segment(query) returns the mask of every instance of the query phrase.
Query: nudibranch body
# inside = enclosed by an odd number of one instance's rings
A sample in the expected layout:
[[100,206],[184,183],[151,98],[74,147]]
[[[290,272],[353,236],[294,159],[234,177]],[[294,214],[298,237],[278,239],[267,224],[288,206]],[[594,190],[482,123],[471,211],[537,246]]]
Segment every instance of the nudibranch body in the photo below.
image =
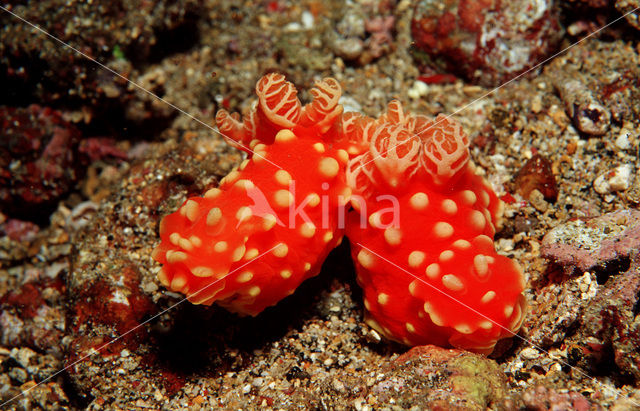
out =
[[[519,329],[525,312],[524,277],[518,264],[495,251],[493,238],[503,213],[503,204],[469,161],[469,140],[457,122],[442,115],[434,120],[421,115],[406,114],[397,100],[390,103],[387,112],[376,120],[357,113],[344,113],[338,101],[342,90],[334,79],[324,79],[311,90],[313,101],[302,107],[295,88],[280,75],[271,72],[257,83],[258,104],[243,117],[220,110],[215,119],[227,142],[249,154],[247,159],[201,197],[188,198],[176,212],[165,217],[160,224],[161,241],[152,256],[163,265],[157,277],[166,288],[183,293],[195,304],[217,304],[242,315],[255,315],[294,292],[301,282],[318,273],[329,252],[341,242],[346,226],[358,280],[363,290],[366,321],[385,336],[408,345],[433,344],[463,348],[485,353],[491,352],[498,340],[510,336]],[[345,206],[353,208],[345,215]]]
[[210,189],[201,197],[189,198],[176,212],[162,219],[160,230],[161,243],[154,251],[154,258],[163,265],[158,278],[166,287],[186,295],[192,303],[209,305],[215,302],[231,311],[246,315],[255,315],[292,293],[302,281],[318,273],[329,252],[342,240],[343,230],[339,225],[340,210],[349,202],[350,190],[345,183],[345,168],[350,156],[343,148],[349,144],[339,144],[341,106],[337,104],[341,89],[335,80],[329,79],[319,82],[312,91],[314,101],[303,108],[297,98],[295,88],[280,75],[274,73],[263,77],[256,87],[259,100],[257,107],[240,122],[239,116],[220,111],[217,116],[218,126],[231,144],[248,152],[247,160],[221,180],[219,187]]
[[510,336],[520,327],[524,312],[524,277],[516,262],[496,253],[493,241],[496,226],[501,218],[503,205],[484,179],[476,174],[469,160],[468,139],[458,124],[442,115],[433,121],[424,116],[406,115],[397,101],[389,104],[388,112],[378,120],[372,120],[363,135],[370,149],[352,160],[347,171],[347,179],[354,192],[351,202],[355,210],[348,222],[347,230],[357,271],[357,279],[363,290],[368,323],[388,338],[410,345],[434,344],[442,346],[450,345],[480,352],[491,352],[497,340]]

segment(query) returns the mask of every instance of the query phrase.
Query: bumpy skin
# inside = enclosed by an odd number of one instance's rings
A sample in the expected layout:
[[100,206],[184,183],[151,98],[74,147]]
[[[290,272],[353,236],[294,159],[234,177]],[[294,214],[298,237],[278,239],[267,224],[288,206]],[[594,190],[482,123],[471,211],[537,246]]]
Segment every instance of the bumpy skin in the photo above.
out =
[[370,148],[349,163],[347,179],[354,192],[351,202],[356,211],[349,215],[347,230],[357,271],[357,279],[363,290],[368,323],[388,338],[410,345],[433,344],[444,346],[450,345],[484,353],[490,353],[499,339],[511,336],[520,327],[524,314],[524,276],[515,262],[496,253],[493,242],[495,227],[502,213],[502,204],[483,178],[474,173],[474,167],[469,163],[468,140],[457,123],[442,116],[433,121],[423,116],[406,115],[398,102],[391,102],[388,113],[376,120],[363,135]]
[[441,115],[435,121],[424,116],[405,114],[399,102],[391,101],[387,112],[376,120],[355,113],[342,114],[339,85],[332,79],[325,79],[312,90],[313,102],[302,107],[294,87],[279,74],[268,74],[255,86],[259,99],[254,109],[243,117],[221,110],[215,120],[229,143],[249,153],[246,161],[202,197],[189,198],[176,212],[163,218],[160,228],[161,242],[152,255],[164,266],[157,276],[166,287],[184,294],[195,304],[218,304],[242,315],[255,315],[293,292],[303,280],[317,274],[326,256],[342,239],[341,219],[344,206],[350,202],[354,209],[346,218],[359,283],[363,289],[368,323],[389,338],[411,345],[427,344],[450,345],[485,353],[491,352],[496,342],[518,330],[524,317],[523,275],[516,263],[496,253],[492,239],[502,213],[502,204],[482,177],[476,175],[469,161],[468,139],[457,123]]
[[327,255],[342,240],[343,230],[337,225],[341,210],[349,200],[350,190],[345,183],[345,169],[349,156],[337,142],[341,133],[339,118],[343,108],[337,104],[341,89],[335,80],[327,79],[317,84],[312,91],[315,100],[303,108],[297,99],[295,88],[280,75],[270,74],[262,78],[256,88],[259,99],[257,107],[240,122],[239,116],[222,111],[217,114],[218,125],[232,144],[249,152],[249,158],[222,180],[218,188],[211,189],[202,197],[189,198],[178,211],[165,217],[160,226],[161,243],[154,251],[153,257],[164,266],[157,277],[167,288],[185,294],[192,303],[209,305],[214,302],[242,315],[255,315],[293,292],[302,281],[317,274]]

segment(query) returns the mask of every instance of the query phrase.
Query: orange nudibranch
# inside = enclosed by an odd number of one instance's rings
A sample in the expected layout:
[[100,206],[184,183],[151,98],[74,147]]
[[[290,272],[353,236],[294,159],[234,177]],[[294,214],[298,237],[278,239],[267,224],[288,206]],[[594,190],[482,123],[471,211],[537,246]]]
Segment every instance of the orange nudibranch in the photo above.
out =
[[[370,124],[362,134],[369,143],[369,150],[351,160],[347,173],[347,180],[353,190],[352,202],[354,210],[346,227],[357,272],[357,280],[363,289],[367,322],[386,337],[408,345],[432,344],[462,348],[484,353],[490,353],[499,339],[512,336],[519,328],[524,317],[525,301],[523,296],[524,276],[518,264],[496,252],[492,238],[503,213],[503,205],[486,181],[476,173],[469,159],[469,141],[458,123],[442,115],[433,120],[421,115],[405,114],[399,102],[394,101],[389,104],[388,112]],[[378,201],[381,195],[393,196],[395,202],[394,208]]]
[[[256,83],[257,103],[244,117],[221,110],[215,116],[220,131],[231,145],[247,152],[247,159],[201,197],[188,198],[175,213],[165,216],[160,225],[161,241],[152,254],[163,266],[157,277],[167,288],[183,293],[195,304],[217,304],[243,315],[255,315],[294,292],[301,282],[318,273],[329,252],[341,242],[346,227],[359,284],[363,289],[366,322],[385,336],[408,345],[432,344],[457,347],[489,354],[499,340],[517,333],[525,316],[524,275],[517,263],[496,252],[493,239],[503,213],[503,204],[470,162],[469,139],[455,120],[440,114],[436,119],[405,113],[399,101],[391,101],[386,112],[376,120],[357,113],[342,113],[340,85],[333,79],[324,79],[311,90],[313,101],[302,107],[295,87],[280,74],[270,73]],[[351,208],[345,218],[345,207]]]
[[302,108],[295,88],[280,75],[273,73],[262,78],[255,87],[259,100],[257,106],[240,121],[240,117],[221,110],[216,117],[219,129],[231,144],[248,152],[248,158],[219,182],[219,187],[210,189],[201,197],[188,198],[176,213],[165,216],[160,225],[160,242],[152,256],[163,265],[157,277],[167,288],[185,294],[192,303],[209,305],[215,302],[231,311],[244,315],[255,315],[294,292],[301,282],[318,273],[329,252],[341,242],[344,230],[339,225],[340,216],[349,200],[350,192],[345,180],[345,168],[350,156],[341,147],[348,148],[348,144],[337,141],[342,133],[340,119],[342,108],[337,102],[342,90],[334,79],[325,79],[312,90],[313,101]]

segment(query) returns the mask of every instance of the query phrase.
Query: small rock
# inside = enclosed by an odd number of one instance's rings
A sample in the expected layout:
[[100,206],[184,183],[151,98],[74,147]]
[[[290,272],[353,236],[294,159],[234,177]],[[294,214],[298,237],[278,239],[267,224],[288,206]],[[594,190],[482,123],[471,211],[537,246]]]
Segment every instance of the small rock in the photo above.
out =
[[10,219],[5,222],[7,223],[0,224],[0,234],[5,234],[14,241],[23,242],[30,242],[35,239],[39,231],[39,226],[28,221],[24,221],[16,219]]
[[611,117],[608,109],[596,98],[587,85],[586,81],[582,80],[580,75],[576,73],[570,73],[563,76],[554,77],[554,85],[558,91],[566,109],[568,115],[572,120],[576,128],[582,132],[591,135],[604,135],[610,126]]
[[534,208],[539,211],[543,213],[548,209],[548,203],[545,201],[544,196],[539,190],[535,189],[530,193],[529,197],[529,201]]
[[407,95],[412,99],[418,99],[424,96],[428,93],[428,85],[421,81],[415,81],[409,90],[407,91]]
[[532,347],[528,347],[523,349],[520,353],[521,357],[526,360],[530,360],[538,358],[540,354],[537,349],[536,349]]
[[121,94],[121,89],[113,84],[113,83],[109,82],[109,83],[100,84],[107,98],[114,98],[114,99],[120,96]]
[[347,391],[345,385],[340,380],[336,379],[335,378],[332,382],[332,385],[335,390],[341,393],[346,393]]
[[531,104],[531,111],[534,113],[539,113],[542,109],[542,103],[541,96],[537,93],[533,98]]
[[362,107],[360,103],[352,97],[347,95],[343,95],[339,100],[339,105],[340,103],[343,107],[344,112],[362,112]]
[[640,177],[636,176],[636,177],[633,183],[629,189],[625,191],[625,198],[631,203],[635,205],[640,205]]
[[502,238],[497,241],[497,246],[498,250],[506,253],[514,250],[514,242],[512,239]]
[[626,150],[632,147],[630,140],[631,132],[630,128],[631,126],[626,123],[621,130],[619,134],[614,143],[617,148],[621,150]]
[[298,379],[302,380],[304,379],[308,379],[310,378],[310,374],[305,371],[304,371],[299,367],[294,365],[287,373],[285,377],[286,377],[287,380]]
[[11,351],[11,357],[17,361],[20,365],[20,366],[24,368],[28,368],[31,364],[31,359],[35,356],[37,356],[36,352],[28,348],[23,348],[17,349],[17,348]]
[[595,191],[600,194],[604,195],[619,191],[625,191],[630,187],[633,170],[633,166],[630,164],[623,164],[600,175],[594,180],[593,186]]
[[301,22],[303,27],[308,30],[313,28],[315,20],[314,15],[310,12],[306,10],[302,12],[301,18]]
[[336,39],[333,44],[333,47],[335,54],[347,60],[354,60],[358,58],[362,53],[364,49],[363,41],[361,39],[350,37],[352,38],[341,39],[343,38]]
[[20,385],[26,382],[28,378],[28,374],[26,370],[22,369],[23,368],[13,367],[8,373],[8,375],[11,379],[13,381],[18,385]]
[[528,216],[516,215],[515,218],[515,222],[514,227],[516,233],[523,233],[521,232],[529,233],[534,229],[539,226],[539,222],[535,215],[526,215]]
[[144,292],[148,294],[152,294],[158,290],[158,286],[156,283],[152,282],[148,282],[141,285]]
[[551,164],[547,158],[538,153],[530,159],[523,166],[516,175],[515,180],[516,191],[524,198],[530,199],[532,191],[537,190],[542,194],[545,200],[553,202],[557,201],[558,191],[555,177],[552,171]]
[[364,15],[360,14],[353,10],[348,10],[342,19],[336,24],[336,28],[337,32],[346,37],[365,37]]

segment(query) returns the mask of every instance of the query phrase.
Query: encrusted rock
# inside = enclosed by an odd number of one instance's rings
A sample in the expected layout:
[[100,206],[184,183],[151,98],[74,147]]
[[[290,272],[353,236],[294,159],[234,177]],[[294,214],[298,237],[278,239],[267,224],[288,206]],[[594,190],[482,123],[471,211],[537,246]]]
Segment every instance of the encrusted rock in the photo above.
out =
[[561,225],[548,232],[542,240],[541,255],[561,265],[575,267],[581,271],[585,271],[613,260],[628,257],[631,251],[640,249],[640,211],[633,209],[615,211],[589,220],[574,220]]
[[[615,6],[619,13],[626,16],[627,23],[640,30],[640,17],[637,9],[640,7],[640,2],[637,0],[615,0]],[[610,6],[614,1],[608,0],[568,0],[568,2],[581,4],[581,5],[596,9],[603,9]]]
[[473,82],[489,86],[494,86],[509,80],[533,67],[555,50],[563,32],[558,19],[558,11],[551,0],[538,1],[524,0],[505,2],[494,0],[459,0],[444,2],[432,0],[424,0],[417,3],[412,24],[412,33],[417,47],[429,57],[423,63],[460,75]]
[[[538,345],[547,346],[562,343],[567,349],[567,362],[589,373],[600,373],[605,367],[610,375],[626,379],[640,380],[640,324],[636,310],[640,294],[640,255],[638,251],[640,243],[640,210],[621,210],[585,221],[580,220],[572,221],[554,229],[544,237],[541,248],[541,254],[564,268],[564,275],[551,267],[547,272],[548,284],[538,290],[534,310],[542,321],[528,323],[529,339]],[[583,272],[580,277],[565,274]],[[615,368],[613,373],[610,369],[613,363]]]
[[30,213],[38,211],[43,212],[42,207],[52,206],[58,199],[69,191],[77,180],[80,170],[77,150],[81,135],[76,127],[62,119],[61,113],[50,108],[34,105],[24,108],[0,107],[0,128],[2,132],[0,139],[0,209],[5,213],[34,218]]
[[610,366],[610,362],[615,362],[621,374],[625,377],[632,377],[636,382],[640,380],[640,320],[637,314],[636,308],[639,302],[640,288],[640,259],[637,250],[632,258],[630,269],[623,273],[611,275],[595,297],[585,306],[580,326],[571,341],[582,348],[582,355],[577,358],[577,364],[584,368],[594,370]]
[[[29,4],[17,4],[10,9],[24,20],[36,23],[47,32],[98,60],[106,63],[117,71],[124,74],[131,69],[130,64],[127,71],[121,70],[122,62],[127,56],[133,59],[140,59],[159,54],[170,48],[166,44],[178,45],[190,40],[189,35],[195,26],[194,18],[201,9],[200,3],[193,0],[161,1],[151,3],[137,0],[122,3],[104,2],[99,5],[79,2],[71,3],[61,0],[52,0]],[[114,82],[111,75],[102,70],[96,70],[95,64],[44,35],[18,19],[3,12],[3,24],[0,30],[0,65],[7,68],[0,71],[0,79],[8,91],[7,96],[17,97],[23,101],[30,95],[38,101],[50,102],[61,99],[90,98],[100,99],[114,94],[131,96],[123,80]],[[168,31],[182,29],[181,35],[163,37]]]
[[463,409],[476,410],[498,407],[506,403],[507,399],[506,377],[496,362],[480,355],[452,349],[445,349],[430,345],[416,347],[394,360],[389,366],[382,370],[384,376],[370,389],[383,403],[393,396],[402,407],[418,406],[433,409]]
[[522,397],[527,410],[543,411],[544,410],[567,410],[571,409],[578,410],[601,410],[601,407],[588,401],[583,395],[578,392],[573,391],[567,392],[559,392],[552,388],[548,388],[544,386],[537,386],[524,392]]

